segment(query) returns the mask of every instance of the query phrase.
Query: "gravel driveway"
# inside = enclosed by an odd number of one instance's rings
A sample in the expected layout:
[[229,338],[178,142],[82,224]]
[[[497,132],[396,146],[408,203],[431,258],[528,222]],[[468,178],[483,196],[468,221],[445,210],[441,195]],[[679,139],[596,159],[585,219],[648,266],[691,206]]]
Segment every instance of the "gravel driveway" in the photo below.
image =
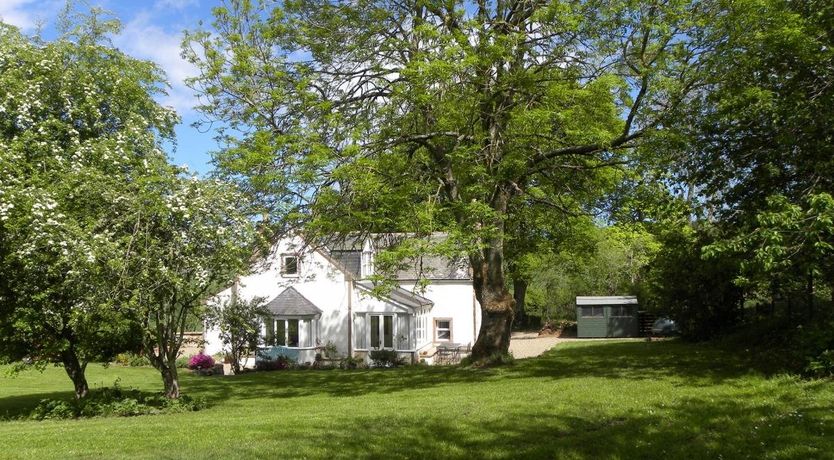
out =
[[571,340],[552,336],[539,336],[534,332],[518,332],[512,334],[509,349],[513,356],[518,359],[538,356],[550,349],[558,343]]

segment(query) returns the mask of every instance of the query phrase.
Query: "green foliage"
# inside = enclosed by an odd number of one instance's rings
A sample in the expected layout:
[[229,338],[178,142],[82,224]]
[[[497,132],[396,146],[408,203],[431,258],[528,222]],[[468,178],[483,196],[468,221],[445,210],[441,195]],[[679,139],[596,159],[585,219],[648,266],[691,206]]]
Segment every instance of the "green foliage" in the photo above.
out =
[[727,254],[718,254],[711,257],[703,257],[703,249],[715,241],[714,229],[706,226],[696,230],[687,223],[669,229],[658,237],[662,247],[648,267],[646,292],[642,300],[644,306],[657,313],[670,316],[676,320],[683,337],[700,340],[710,338],[732,329],[742,317],[743,290],[733,282],[739,270],[740,260]]
[[264,371],[285,370],[291,368],[291,363],[288,357],[283,355],[279,355],[272,359],[260,359],[256,360],[256,370],[260,371]]
[[[536,3],[520,8],[506,2],[427,1],[414,4],[381,0],[335,3],[305,0],[276,4],[238,0],[214,10],[213,31],[199,30],[187,33],[183,53],[201,72],[189,82],[204,101],[198,108],[211,121],[219,120],[231,130],[220,136],[226,147],[214,156],[219,175],[238,182],[256,205],[251,211],[279,230],[303,228],[304,236],[315,244],[336,237],[373,232],[402,232],[405,237],[379,258],[378,275],[387,279],[417,246],[424,252],[468,259],[473,267],[475,289],[482,302],[484,321],[509,326],[512,306],[504,278],[505,242],[524,233],[520,220],[537,229],[547,212],[563,216],[590,208],[602,189],[617,181],[612,168],[629,163],[632,149],[663,126],[666,114],[679,105],[700,78],[698,63],[709,50],[700,40],[701,19],[712,12],[698,2],[676,0],[651,5],[638,2]],[[486,355],[507,350],[506,334],[496,329],[496,337],[481,337],[472,352]],[[443,244],[428,237],[433,231],[447,234]]]
[[382,349],[378,350],[371,350],[369,354],[373,367],[383,367],[387,368],[394,367],[398,367],[405,364],[405,359],[399,357],[398,353],[394,350],[389,350]]
[[674,123],[677,138],[672,142],[682,179],[698,191],[706,214],[721,232],[704,250],[709,257],[742,259],[738,273],[725,273],[743,287],[749,300],[776,304],[781,298],[802,296],[811,299],[824,290],[834,296],[831,249],[834,244],[832,205],[834,163],[830,154],[834,111],[834,70],[830,65],[834,52],[834,6],[825,1],[752,0],[726,3],[726,13],[705,28],[706,36],[717,43],[716,52],[703,61],[710,70],[705,90],[695,93],[685,115]]
[[67,26],[65,34],[51,42],[29,39],[7,24],[0,24],[0,168],[0,281],[0,356],[19,358],[24,354],[36,363],[63,362],[74,381],[79,397],[85,394],[84,365],[90,360],[110,360],[119,352],[138,348],[139,329],[133,312],[124,304],[118,280],[109,276],[111,266],[125,255],[120,235],[111,224],[123,214],[126,203],[138,194],[145,178],[167,163],[161,144],[172,139],[177,115],[153,100],[166,87],[162,72],[153,63],[132,59],[108,44],[107,36],[118,32],[119,24],[94,12]]
[[823,378],[829,378],[834,377],[834,350],[826,349],[817,356],[810,359],[805,371],[813,376]]
[[768,316],[751,320],[740,326],[732,333],[717,342],[723,348],[743,351],[749,361],[757,368],[770,374],[789,373],[810,378],[829,378],[834,376],[832,364],[832,350],[834,350],[834,338],[831,333],[834,324],[831,311],[810,321],[802,321],[798,324],[783,317]]
[[121,353],[116,356],[114,362],[119,365],[132,367],[149,366],[151,365],[150,361],[144,356],[139,354],[129,353]]
[[111,276],[117,279],[122,300],[130,306],[142,325],[142,348],[153,366],[162,374],[167,393],[175,399],[177,392],[176,361],[187,324],[194,319],[204,320],[206,301],[246,270],[255,242],[254,224],[240,211],[241,196],[233,186],[216,180],[203,180],[183,174],[178,168],[167,167],[146,178],[145,186],[125,203],[127,212],[110,222],[110,230],[121,236],[119,249],[123,251],[109,266]]
[[521,260],[527,265],[523,268],[529,282],[527,297],[526,314],[544,319],[575,319],[575,296],[580,295],[624,295],[637,294],[641,289],[644,271],[661,247],[655,237],[636,225],[618,225],[603,227],[588,225],[580,233],[577,227],[574,237],[583,239],[581,243],[568,246],[555,253],[542,253],[528,256]]
[[27,417],[34,420],[47,420],[98,417],[127,417],[144,415],[167,414],[198,411],[206,407],[206,403],[201,399],[197,399],[184,395],[175,401],[160,395],[150,395],[135,389],[123,389],[117,385],[112,388],[103,388],[95,390],[84,400],[68,402],[63,400],[47,399],[41,400]]
[[365,361],[360,358],[348,356],[340,360],[339,365],[340,369],[356,369],[366,367]]
[[175,365],[177,369],[183,369],[188,368],[188,365],[190,357],[182,356],[181,356],[176,359],[176,361]]
[[231,298],[219,303],[209,306],[207,317],[207,324],[219,329],[219,338],[228,350],[234,372],[236,374],[241,372],[241,361],[257,349],[263,318],[270,314],[264,307],[265,299],[258,297],[248,300],[240,299],[234,292]]

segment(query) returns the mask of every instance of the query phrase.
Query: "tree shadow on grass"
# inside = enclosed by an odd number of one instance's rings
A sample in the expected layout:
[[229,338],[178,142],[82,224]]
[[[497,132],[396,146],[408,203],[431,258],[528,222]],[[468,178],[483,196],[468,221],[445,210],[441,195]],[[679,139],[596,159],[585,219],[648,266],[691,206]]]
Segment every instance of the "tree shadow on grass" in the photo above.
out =
[[[491,369],[479,369],[456,367],[408,367],[396,369],[322,370],[257,372],[225,377],[203,377],[182,372],[181,387],[186,394],[205,398],[209,405],[218,405],[230,400],[243,400],[269,398],[279,399],[321,395],[333,397],[350,397],[374,394],[390,394],[404,391],[450,385],[459,385],[505,379],[561,379],[595,377],[608,379],[649,380],[677,377],[675,384],[695,387],[713,385],[748,374],[750,370],[735,357],[712,347],[681,343],[676,341],[650,342],[601,342],[559,345],[541,357],[519,360],[514,365]],[[0,398],[0,416],[28,413],[44,398],[72,400],[72,392],[55,392]]]
[[318,395],[327,395],[333,397],[349,397],[373,394],[387,394],[416,389],[481,382],[504,379],[561,379],[595,377],[609,379],[648,380],[677,377],[677,385],[697,387],[717,384],[749,374],[751,370],[744,366],[736,359],[713,348],[674,342],[642,342],[630,341],[558,346],[541,357],[519,360],[512,366],[489,369],[480,369],[456,367],[409,367],[396,369],[279,371],[249,373],[237,376],[208,378],[189,376],[184,379],[183,387],[206,398],[213,404],[230,399],[289,398]]
[[637,380],[654,380],[671,377],[678,377],[685,380],[687,386],[705,386],[718,384],[756,372],[744,363],[738,356],[708,345],[683,343],[677,340],[648,342],[642,341],[612,342],[585,344],[576,342],[557,346],[538,358],[520,360],[516,377],[544,377],[557,378],[590,377]]
[[[329,431],[324,438],[321,432],[300,433],[299,445],[308,446],[320,443],[334,448],[335,458],[669,458],[823,458],[834,453],[834,438],[822,435],[834,431],[834,423],[823,408],[803,409],[802,418],[768,405],[757,406],[741,401],[715,401],[694,398],[682,400],[674,407],[649,407],[639,413],[599,414],[578,408],[567,413],[542,409],[536,412],[505,412],[485,420],[471,420],[453,412],[444,417],[426,417],[415,420],[393,414],[375,417],[355,417],[337,421],[345,429]],[[264,453],[254,445],[248,455],[255,457]],[[281,452],[292,455],[304,452]]]

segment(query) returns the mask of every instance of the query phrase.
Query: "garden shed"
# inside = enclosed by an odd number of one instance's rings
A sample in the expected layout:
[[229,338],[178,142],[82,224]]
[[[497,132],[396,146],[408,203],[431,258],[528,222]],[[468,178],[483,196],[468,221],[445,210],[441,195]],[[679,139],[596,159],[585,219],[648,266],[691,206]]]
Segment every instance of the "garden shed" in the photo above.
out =
[[577,337],[584,338],[607,337],[635,337],[639,335],[639,325],[638,302],[636,296],[576,296]]

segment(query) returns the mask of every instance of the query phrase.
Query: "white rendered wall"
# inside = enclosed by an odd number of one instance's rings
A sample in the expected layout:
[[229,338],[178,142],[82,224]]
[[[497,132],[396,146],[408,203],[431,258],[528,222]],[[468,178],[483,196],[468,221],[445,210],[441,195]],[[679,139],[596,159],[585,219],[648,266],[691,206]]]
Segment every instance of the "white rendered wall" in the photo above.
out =
[[[425,291],[419,294],[435,302],[429,313],[428,334],[433,341],[434,335],[434,324],[436,318],[450,318],[452,322],[452,342],[474,345],[480,325],[481,312],[480,307],[474,297],[474,291],[470,280],[436,280],[430,282]],[[414,284],[403,284],[402,287],[409,290],[413,289]]]
[[[270,257],[253,269],[253,273],[240,278],[238,292],[239,298],[248,299],[263,297],[267,303],[288,287],[292,286],[301,294],[322,310],[317,327],[316,335],[322,345],[330,341],[335,344],[340,354],[346,355],[348,351],[347,329],[348,311],[348,286],[343,273],[330,263],[328,259],[319,252],[301,246],[299,239],[293,240],[283,240],[274,247]],[[285,276],[281,274],[280,259],[282,254],[300,254],[299,276]],[[222,351],[222,344],[219,339],[217,330],[205,330],[206,353],[214,354]],[[215,296],[217,300],[229,298],[232,289],[228,289]],[[311,346],[316,346],[315,338]]]

